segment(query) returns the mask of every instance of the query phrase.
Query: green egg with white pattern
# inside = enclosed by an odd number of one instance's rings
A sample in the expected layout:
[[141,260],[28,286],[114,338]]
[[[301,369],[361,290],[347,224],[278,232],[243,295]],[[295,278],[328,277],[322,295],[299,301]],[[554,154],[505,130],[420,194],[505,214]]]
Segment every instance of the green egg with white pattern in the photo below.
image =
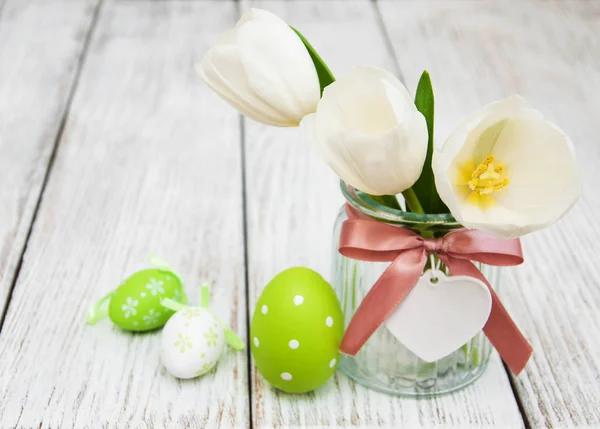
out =
[[166,297],[183,304],[187,304],[187,297],[182,283],[178,277],[171,272],[158,269],[147,269],[135,273],[124,281],[116,290],[110,300],[108,314],[112,322],[120,328],[129,331],[149,331],[163,326],[175,312],[161,305],[161,300]]
[[343,318],[340,303],[332,287],[315,271],[302,267],[295,267],[283,271],[273,278],[265,288],[258,300],[252,320],[250,340],[252,353],[259,372],[270,384],[283,391],[290,393],[300,393],[313,390],[323,385],[334,374],[340,359],[339,347],[343,336]]

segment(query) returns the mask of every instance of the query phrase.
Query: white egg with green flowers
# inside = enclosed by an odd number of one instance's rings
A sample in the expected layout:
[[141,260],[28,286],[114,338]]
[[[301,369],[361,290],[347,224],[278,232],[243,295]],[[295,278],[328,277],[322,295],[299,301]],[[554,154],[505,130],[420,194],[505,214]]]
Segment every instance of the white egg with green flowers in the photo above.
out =
[[178,378],[187,379],[206,374],[215,367],[223,351],[225,343],[224,328],[217,318],[206,309],[199,307],[188,307],[177,311],[169,320],[163,328],[161,342],[161,361],[169,373]]
[[177,312],[169,320],[162,331],[161,342],[161,356],[162,364],[172,376],[182,379],[188,379],[203,375],[211,371],[215,367],[225,348],[227,342],[234,350],[243,350],[245,346],[244,342],[215,315],[208,310],[209,300],[209,288],[205,283],[201,288],[201,307],[188,307],[168,299],[162,300],[162,305]]

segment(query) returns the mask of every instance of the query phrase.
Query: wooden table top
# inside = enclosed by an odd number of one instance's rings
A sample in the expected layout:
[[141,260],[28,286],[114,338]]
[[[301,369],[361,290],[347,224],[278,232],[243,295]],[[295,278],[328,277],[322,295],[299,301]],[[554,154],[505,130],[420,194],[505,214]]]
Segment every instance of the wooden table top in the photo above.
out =
[[[0,0],[0,309],[0,428],[105,428],[442,427],[556,428],[600,426],[600,190],[600,2],[590,1],[296,1]],[[258,374],[247,352],[227,351],[213,373],[195,380],[179,381],[165,373],[159,359],[160,333],[127,334],[106,321],[92,327],[85,324],[85,314],[95,300],[118,285],[124,277],[143,266],[150,252],[168,260],[187,282],[192,302],[198,302],[201,281],[213,284],[212,309],[246,339],[248,322],[262,287],[281,269],[302,264],[329,276],[333,219],[342,202],[336,176],[309,148],[302,130],[272,128],[244,119],[197,78],[192,67],[222,31],[233,25],[241,13],[252,6],[270,9],[302,31],[338,75],[356,64],[378,65],[395,72],[413,92],[422,70],[430,70],[436,95],[436,141],[438,145],[460,119],[483,104],[519,92],[570,135],[576,147],[583,185],[582,198],[570,214],[552,228],[523,238],[527,263],[506,271],[504,303],[534,347],[535,354],[520,377],[509,375],[495,352],[485,375],[466,389],[439,398],[415,400],[387,396],[363,387],[338,374],[319,390],[305,395],[288,395],[272,389]]]

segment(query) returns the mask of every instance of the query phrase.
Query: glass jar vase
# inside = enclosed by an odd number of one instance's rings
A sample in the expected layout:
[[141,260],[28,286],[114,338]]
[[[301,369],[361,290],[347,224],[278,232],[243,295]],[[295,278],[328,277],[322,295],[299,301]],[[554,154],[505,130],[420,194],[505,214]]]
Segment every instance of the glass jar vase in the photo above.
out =
[[[493,348],[482,331],[456,351],[435,362],[425,362],[409,350],[382,324],[355,356],[341,355],[340,370],[359,383],[389,394],[416,397],[431,396],[450,392],[462,388],[477,379],[485,370]],[[364,297],[389,265],[389,262],[371,262],[352,259],[343,256],[338,251],[341,227],[347,216],[343,206],[336,220],[334,230],[332,283],[342,306],[346,328]],[[372,197],[342,183],[342,191],[348,203],[363,214],[379,221],[409,229],[426,237],[439,237],[451,231],[463,227],[449,214],[417,214],[393,209],[376,201]],[[499,267],[476,264],[498,294],[501,271]],[[427,323],[427,309],[425,308],[421,319],[413,323]],[[441,269],[450,275],[442,264]]]

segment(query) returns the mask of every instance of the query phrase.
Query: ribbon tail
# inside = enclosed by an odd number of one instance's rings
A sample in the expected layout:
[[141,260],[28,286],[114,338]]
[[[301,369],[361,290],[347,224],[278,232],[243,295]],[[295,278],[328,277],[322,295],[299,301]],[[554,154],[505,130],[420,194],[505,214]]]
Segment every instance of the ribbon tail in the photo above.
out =
[[183,309],[188,308],[188,306],[179,302],[173,300],[169,298],[163,298],[160,302],[161,306],[173,311],[176,312]]
[[201,286],[201,308],[208,309],[210,300],[210,287],[208,283],[203,283]]
[[451,275],[465,275],[476,278],[482,281],[487,285],[492,297],[492,307],[490,315],[483,329],[488,339],[499,353],[503,360],[512,372],[517,375],[523,370],[533,352],[531,345],[520,331],[503,305],[495,292],[485,277],[471,261],[456,258],[449,256],[441,257],[447,265],[450,271]]
[[228,326],[225,321],[213,314],[213,316],[217,319],[224,329],[225,339],[229,346],[238,351],[244,350],[245,346],[245,342],[230,328]]
[[517,376],[525,367],[533,352],[532,347],[516,325],[494,291],[490,288],[492,296],[492,311],[483,331],[509,368]]
[[116,292],[113,290],[104,296],[95,304],[90,308],[86,316],[86,322],[91,325],[92,325],[103,319],[108,316],[109,308],[109,302],[112,297]]
[[184,285],[180,277],[171,267],[168,263],[158,257],[154,255],[149,255],[148,260],[155,268],[159,270],[170,274],[174,276],[183,287]]
[[418,248],[402,252],[379,278],[364,298],[349,324],[342,341],[340,351],[345,354],[353,356],[357,353],[377,329],[409,293],[420,277],[426,262],[426,254],[424,249]]

